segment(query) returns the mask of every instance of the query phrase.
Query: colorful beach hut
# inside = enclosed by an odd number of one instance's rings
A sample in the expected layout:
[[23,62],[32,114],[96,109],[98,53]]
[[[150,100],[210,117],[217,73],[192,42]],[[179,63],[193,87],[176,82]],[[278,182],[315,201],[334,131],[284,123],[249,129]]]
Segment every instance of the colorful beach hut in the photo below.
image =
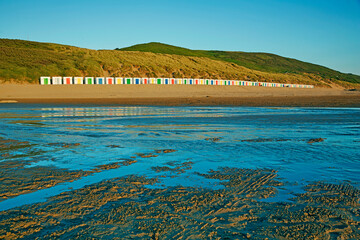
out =
[[140,78],[133,78],[133,84],[140,84]]
[[149,79],[147,78],[142,78],[142,84],[149,84]]
[[94,77],[85,77],[85,84],[94,84]]
[[123,78],[121,77],[116,77],[114,81],[114,84],[123,84]]
[[97,84],[105,84],[105,80],[104,77],[96,77],[95,82]]
[[114,78],[112,77],[106,77],[105,80],[105,84],[116,84],[114,82]]
[[74,77],[74,84],[83,84],[83,77]]
[[48,77],[40,77],[40,84],[43,85],[47,85],[51,84],[51,80],[50,79],[52,78]]
[[73,84],[73,78],[71,77],[63,77],[63,84],[70,85],[68,84]]
[[156,80],[156,84],[163,84],[163,79],[161,78],[157,78]]
[[125,84],[132,84],[132,78],[125,78]]

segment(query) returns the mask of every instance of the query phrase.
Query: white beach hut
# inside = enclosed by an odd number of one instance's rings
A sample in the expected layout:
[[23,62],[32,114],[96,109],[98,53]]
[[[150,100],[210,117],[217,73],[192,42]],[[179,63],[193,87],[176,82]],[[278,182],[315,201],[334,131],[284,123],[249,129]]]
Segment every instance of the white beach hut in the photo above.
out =
[[53,85],[57,85],[62,84],[62,77],[56,76],[57,77],[52,77],[52,83]]

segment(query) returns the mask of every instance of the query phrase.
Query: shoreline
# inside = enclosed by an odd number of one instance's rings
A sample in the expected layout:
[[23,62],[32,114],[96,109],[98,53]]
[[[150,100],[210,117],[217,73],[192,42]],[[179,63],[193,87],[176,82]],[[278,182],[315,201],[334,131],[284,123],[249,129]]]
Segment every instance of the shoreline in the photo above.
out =
[[96,86],[82,85],[60,86],[29,85],[9,84],[0,84],[0,103],[4,103],[55,104],[87,104],[102,105],[106,104],[127,105],[181,106],[239,106],[274,107],[360,107],[360,92],[356,91],[347,91],[339,89],[328,89],[324,88],[304,89],[254,87],[226,86],[202,86],[180,85],[114,85]]
[[322,96],[320,97],[259,97],[233,98],[219,97],[199,98],[193,97],[195,98],[109,98],[105,99],[91,98],[78,98],[56,99],[52,98],[46,99],[23,99],[3,100],[0,103],[14,104],[18,103],[27,104],[56,104],[75,105],[79,104],[83,105],[114,105],[137,106],[186,106],[238,106],[261,107],[360,107],[360,96],[352,97],[354,96]]

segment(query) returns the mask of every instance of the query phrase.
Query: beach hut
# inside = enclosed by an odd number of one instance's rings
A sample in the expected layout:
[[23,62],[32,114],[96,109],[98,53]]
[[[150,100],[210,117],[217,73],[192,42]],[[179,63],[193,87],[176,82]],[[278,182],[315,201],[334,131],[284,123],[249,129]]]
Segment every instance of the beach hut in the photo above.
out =
[[140,78],[134,78],[133,83],[134,84],[140,84]]
[[83,84],[83,77],[74,77],[74,84]]
[[132,78],[125,78],[125,84],[132,84]]
[[194,84],[194,79],[189,79],[189,84],[192,85]]
[[182,85],[183,83],[183,79],[181,78],[177,78],[175,82],[176,82],[176,84]]
[[85,84],[94,84],[94,78],[92,77],[85,77]]
[[175,78],[170,78],[170,80],[169,84],[175,84]]
[[73,84],[73,78],[71,77],[63,77],[63,84],[69,85],[67,84]]
[[114,78],[112,77],[106,77],[105,80],[105,84],[114,84]]
[[200,83],[199,79],[194,79],[194,83],[195,85],[199,85]]
[[169,81],[170,81],[169,78],[164,78],[163,82],[165,83],[163,84],[170,84]]
[[52,83],[53,85],[57,85],[62,84],[62,77],[52,77]]
[[51,84],[50,77],[40,77],[40,84],[43,85],[47,85]]
[[116,77],[114,81],[114,84],[123,84],[123,78],[121,77]]
[[161,78],[157,78],[156,80],[156,84],[163,84],[163,79]]
[[149,79],[147,78],[142,78],[142,84],[149,84]]
[[104,77],[96,77],[95,79],[95,83],[98,84],[105,84],[105,80]]

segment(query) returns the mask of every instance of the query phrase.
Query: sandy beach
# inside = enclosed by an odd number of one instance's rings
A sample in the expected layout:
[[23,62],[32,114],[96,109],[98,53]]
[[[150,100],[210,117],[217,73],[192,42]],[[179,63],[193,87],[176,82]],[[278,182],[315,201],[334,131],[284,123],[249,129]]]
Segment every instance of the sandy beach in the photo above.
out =
[[184,105],[196,106],[215,105],[252,106],[300,106],[339,107],[360,107],[360,92],[337,89],[318,88],[310,89],[282,88],[253,87],[227,86],[203,86],[181,85],[69,85],[31,85],[9,84],[0,84],[0,102],[6,103],[11,102],[25,103],[78,104],[111,104],[134,105],[165,105],[169,106]]

